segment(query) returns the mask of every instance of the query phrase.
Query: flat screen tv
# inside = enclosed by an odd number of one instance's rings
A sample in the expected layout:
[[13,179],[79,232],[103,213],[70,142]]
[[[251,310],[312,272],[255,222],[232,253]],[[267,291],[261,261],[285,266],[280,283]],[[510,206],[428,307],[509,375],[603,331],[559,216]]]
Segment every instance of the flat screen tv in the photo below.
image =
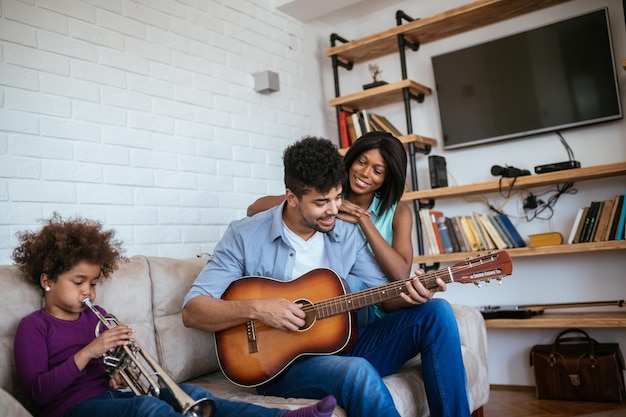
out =
[[622,113],[608,20],[608,10],[604,8],[562,21],[456,51],[434,56],[432,60],[445,150],[547,132],[622,118]]

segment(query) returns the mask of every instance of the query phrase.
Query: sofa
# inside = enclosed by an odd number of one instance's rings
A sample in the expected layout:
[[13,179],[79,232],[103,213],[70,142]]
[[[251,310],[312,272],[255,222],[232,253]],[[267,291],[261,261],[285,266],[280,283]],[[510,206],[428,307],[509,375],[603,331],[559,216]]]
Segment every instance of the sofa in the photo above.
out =
[[[272,397],[257,395],[254,389],[233,385],[220,371],[212,334],[184,327],[180,313],[182,300],[196,276],[207,262],[207,258],[179,259],[160,257],[134,256],[120,266],[108,280],[104,280],[99,284],[95,304],[102,306],[122,323],[131,325],[135,330],[137,343],[157,360],[173,380],[200,385],[220,397],[288,409],[294,409],[315,402],[308,399]],[[41,291],[24,281],[19,270],[14,265],[1,265],[0,270],[0,302],[2,314],[0,320],[0,415],[13,417],[30,416],[32,408],[17,383],[13,355],[13,341],[17,325],[22,317],[42,307]],[[467,373],[469,402],[475,416],[482,416],[482,406],[487,403],[489,394],[487,362],[486,328],[481,314],[469,306],[453,305],[461,336],[463,358]],[[410,361],[396,373],[384,379],[392,394],[398,410],[403,417],[420,417],[429,415],[421,374],[419,356]],[[345,416],[345,412],[337,407],[333,416]]]

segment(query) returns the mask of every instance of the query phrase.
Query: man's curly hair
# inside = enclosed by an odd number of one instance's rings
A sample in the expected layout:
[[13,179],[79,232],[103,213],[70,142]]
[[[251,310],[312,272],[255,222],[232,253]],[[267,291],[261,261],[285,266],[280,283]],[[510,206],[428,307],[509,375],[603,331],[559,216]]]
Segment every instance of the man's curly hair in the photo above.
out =
[[344,162],[335,145],[327,139],[315,137],[306,137],[286,148],[283,155],[284,167],[284,179],[286,188],[290,189],[298,199],[312,190],[316,190],[325,194],[333,188],[342,185],[346,175]]
[[86,261],[101,266],[101,277],[108,278],[117,267],[118,262],[125,260],[121,241],[114,239],[115,232],[111,230],[103,230],[102,224],[96,221],[80,218],[64,220],[56,211],[51,218],[45,221],[41,230],[37,232],[27,231],[16,234],[21,244],[13,250],[12,258],[20,270],[25,274],[28,281],[39,286],[41,274],[45,273],[52,281],[56,281],[59,275],[68,271],[81,261]]

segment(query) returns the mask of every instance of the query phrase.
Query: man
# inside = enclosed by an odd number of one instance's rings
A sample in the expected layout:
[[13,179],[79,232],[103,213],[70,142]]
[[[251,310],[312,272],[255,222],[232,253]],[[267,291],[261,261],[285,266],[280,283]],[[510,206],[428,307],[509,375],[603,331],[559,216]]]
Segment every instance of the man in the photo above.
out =
[[[215,249],[214,255],[196,280],[184,300],[183,319],[186,326],[212,332],[224,330],[253,320],[287,332],[296,331],[306,323],[302,305],[280,297],[248,300],[224,300],[220,298],[230,283],[244,276],[264,276],[288,282],[315,268],[326,266],[345,278],[352,292],[389,283],[382,273],[357,226],[336,218],[342,199],[342,184],[345,177],[343,162],[334,145],[326,139],[308,137],[288,147],[284,154],[285,203],[272,209],[232,223]],[[451,307],[444,299],[432,299],[433,294],[416,279],[406,283],[406,292],[399,297],[382,303],[384,317],[361,321],[357,345],[345,355],[313,356],[299,359],[281,375],[257,389],[261,394],[288,397],[322,398],[332,393],[350,417],[371,416],[399,416],[382,378],[394,372],[410,358],[421,352],[426,391],[432,416],[470,416],[457,326]],[[439,290],[445,291],[445,284],[439,279]]]

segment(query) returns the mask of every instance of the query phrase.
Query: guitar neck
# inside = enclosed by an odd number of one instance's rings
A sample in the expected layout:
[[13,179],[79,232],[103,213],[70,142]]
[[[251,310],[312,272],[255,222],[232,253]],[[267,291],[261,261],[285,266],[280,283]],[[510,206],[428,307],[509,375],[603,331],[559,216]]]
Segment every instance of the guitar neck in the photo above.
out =
[[446,283],[454,282],[453,276],[451,268],[434,271],[418,276],[414,276],[404,280],[397,281],[381,286],[343,295],[315,303],[315,308],[319,319],[352,311],[399,297],[401,293],[406,292],[406,283],[418,277],[421,283],[428,289],[434,289],[438,287],[436,281],[439,277]]
[[612,301],[581,302],[567,303],[546,304],[536,305],[524,305],[519,307],[521,307],[534,312],[541,312],[547,309],[568,308],[595,307],[605,307],[612,306],[623,307],[624,300],[614,300]]
[[510,257],[506,252],[502,251],[468,259],[449,267],[433,271],[406,279],[392,282],[384,285],[342,295],[315,303],[316,317],[320,319],[352,311],[399,297],[401,293],[406,292],[407,283],[417,278],[426,289],[435,290],[438,286],[436,280],[440,279],[447,284],[452,282],[467,283],[472,282],[476,284],[482,281],[488,282],[492,279],[500,280],[504,276],[512,274],[512,267]]

